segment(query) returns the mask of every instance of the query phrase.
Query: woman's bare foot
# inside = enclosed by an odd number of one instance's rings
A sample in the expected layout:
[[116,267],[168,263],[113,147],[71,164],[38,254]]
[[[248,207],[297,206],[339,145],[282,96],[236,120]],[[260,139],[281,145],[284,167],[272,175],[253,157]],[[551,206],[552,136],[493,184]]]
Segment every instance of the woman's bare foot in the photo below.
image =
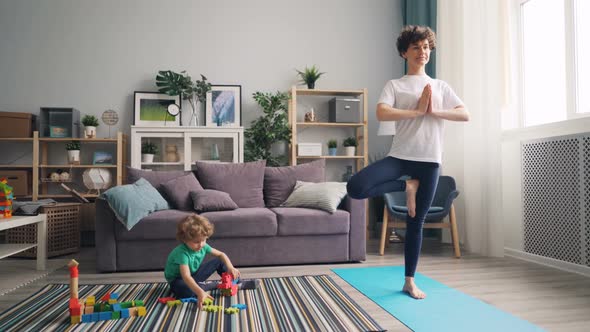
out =
[[426,298],[426,294],[421,290],[418,288],[414,282],[414,278],[410,277],[406,277],[405,279],[405,283],[403,287],[403,291],[409,294],[412,298],[417,299],[422,299]]
[[416,195],[419,185],[419,180],[415,179],[408,179],[410,180],[406,180],[406,204],[408,209],[408,213],[411,218],[415,217],[416,199]]

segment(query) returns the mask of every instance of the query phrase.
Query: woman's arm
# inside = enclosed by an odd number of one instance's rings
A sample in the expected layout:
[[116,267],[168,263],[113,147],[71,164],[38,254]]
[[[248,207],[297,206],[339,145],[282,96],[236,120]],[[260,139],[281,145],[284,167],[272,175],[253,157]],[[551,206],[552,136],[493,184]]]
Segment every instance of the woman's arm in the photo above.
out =
[[462,104],[453,109],[447,110],[433,110],[428,113],[435,117],[447,120],[454,121],[469,121],[469,113]]

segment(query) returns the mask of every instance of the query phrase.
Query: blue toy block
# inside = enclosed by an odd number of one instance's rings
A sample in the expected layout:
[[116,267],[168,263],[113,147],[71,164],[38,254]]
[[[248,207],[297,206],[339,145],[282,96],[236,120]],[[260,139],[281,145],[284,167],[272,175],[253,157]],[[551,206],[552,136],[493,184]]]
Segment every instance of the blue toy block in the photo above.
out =
[[120,304],[118,303],[116,303],[112,305],[112,311],[121,311],[122,309]]
[[111,311],[108,311],[104,312],[100,312],[99,315],[99,320],[110,320],[112,317],[112,313]]
[[88,323],[93,321],[92,316],[94,315],[90,314],[84,314],[83,313],[81,322],[84,323]]
[[110,295],[110,299],[118,299],[119,297],[118,293],[111,293]]
[[190,298],[185,298],[179,299],[182,301],[180,302],[187,303],[196,303],[198,302],[197,298],[193,297],[188,297]]
[[92,322],[98,322],[99,320],[99,312],[96,312],[92,314]]
[[124,318],[129,318],[130,316],[129,309],[122,309],[121,312],[121,316],[119,317]]
[[231,307],[234,307],[239,309],[242,310],[247,308],[247,305],[243,304],[233,304],[235,305],[231,305]]

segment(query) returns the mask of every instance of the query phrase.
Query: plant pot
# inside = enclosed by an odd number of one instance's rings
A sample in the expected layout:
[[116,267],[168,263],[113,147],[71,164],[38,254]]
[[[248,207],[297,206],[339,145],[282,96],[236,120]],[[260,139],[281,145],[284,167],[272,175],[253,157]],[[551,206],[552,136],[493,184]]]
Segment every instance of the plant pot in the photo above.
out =
[[80,150],[69,150],[67,151],[68,159],[68,163],[71,164],[80,164]]
[[308,90],[309,89],[314,89],[315,87],[315,82],[311,82],[313,83],[307,83]]
[[94,126],[85,126],[84,131],[84,137],[87,138],[96,138],[96,127]]
[[329,150],[329,156],[336,156],[337,154],[337,148],[331,148],[327,149]]
[[155,154],[142,154],[142,163],[153,163]]
[[352,146],[349,146],[345,147],[345,150],[346,156],[355,156],[356,148],[357,147]]

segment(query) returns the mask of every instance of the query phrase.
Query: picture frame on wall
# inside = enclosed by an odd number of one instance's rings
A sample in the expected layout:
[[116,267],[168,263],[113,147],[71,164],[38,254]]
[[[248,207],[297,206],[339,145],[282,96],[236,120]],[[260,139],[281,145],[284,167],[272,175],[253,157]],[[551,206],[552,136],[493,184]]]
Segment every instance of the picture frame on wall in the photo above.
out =
[[134,119],[133,124],[136,126],[150,127],[167,126],[180,126],[180,116],[173,116],[168,111],[168,106],[171,104],[181,105],[181,100],[180,96],[171,96],[164,93],[156,92],[134,91]]
[[242,122],[241,105],[241,85],[212,85],[210,90],[206,96],[206,117],[205,125],[209,127],[216,127],[220,126],[231,127],[240,127]]

